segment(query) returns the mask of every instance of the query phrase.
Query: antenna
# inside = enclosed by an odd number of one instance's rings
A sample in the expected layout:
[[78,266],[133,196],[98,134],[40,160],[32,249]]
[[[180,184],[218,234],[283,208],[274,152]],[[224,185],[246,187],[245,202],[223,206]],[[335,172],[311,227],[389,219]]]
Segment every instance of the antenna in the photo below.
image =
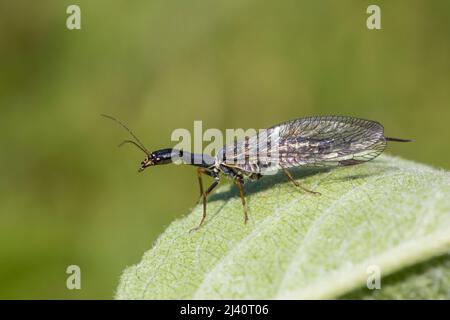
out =
[[127,126],[117,119],[109,115],[103,114],[100,115],[104,117],[110,119],[114,121],[124,128],[125,130],[129,132],[132,137],[137,141],[135,142],[131,140],[126,140],[119,144],[119,147],[126,143],[131,143],[138,147],[140,149],[149,156],[150,152],[147,149],[137,137]]
[[118,147],[120,147],[127,143],[130,143],[134,145],[140,149],[141,150],[148,155],[149,155],[148,151],[134,141],[130,140],[125,140],[119,144]]

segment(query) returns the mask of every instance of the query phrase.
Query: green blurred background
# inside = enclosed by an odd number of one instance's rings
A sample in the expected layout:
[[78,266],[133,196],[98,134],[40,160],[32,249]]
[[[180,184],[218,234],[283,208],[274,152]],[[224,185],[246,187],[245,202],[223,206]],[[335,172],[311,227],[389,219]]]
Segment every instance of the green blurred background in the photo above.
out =
[[[293,1],[206,0],[76,1],[0,0],[0,119],[1,141],[0,167],[0,298],[112,298],[122,270],[137,261],[170,222],[188,212],[199,194],[194,168],[179,166],[162,166],[138,175],[137,168],[144,155],[130,146],[119,150],[115,145],[129,135],[114,123],[99,117],[100,112],[115,115],[132,127],[150,149],[172,146],[170,135],[175,128],[193,129],[193,120],[203,120],[203,128],[262,128],[297,117],[328,114],[349,115],[377,120],[385,125],[387,135],[416,139],[412,145],[391,144],[387,152],[439,167],[450,169],[449,126],[450,110],[450,1],[440,1]],[[382,30],[372,31],[366,28],[366,7],[377,3],[382,9]],[[72,264],[80,265],[82,274],[82,290],[66,290],[66,267]],[[82,30],[69,31],[66,27],[66,9],[69,4],[80,5]]]

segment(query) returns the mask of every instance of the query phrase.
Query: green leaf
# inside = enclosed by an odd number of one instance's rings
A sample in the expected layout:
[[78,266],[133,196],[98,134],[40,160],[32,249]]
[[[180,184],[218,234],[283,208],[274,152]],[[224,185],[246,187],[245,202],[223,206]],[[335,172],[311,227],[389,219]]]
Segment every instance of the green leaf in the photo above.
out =
[[[320,196],[300,192],[281,173],[244,185],[249,211],[249,221],[244,226],[242,205],[236,187],[227,184],[209,198],[207,221],[197,232],[188,232],[201,220],[201,206],[196,206],[189,215],[172,223],[137,265],[127,268],[123,274],[116,295],[117,299],[181,299],[185,298],[204,299],[241,298],[245,299],[310,298],[407,298],[423,297],[450,298],[450,173],[390,156],[384,156],[365,164],[328,170],[293,170],[294,177],[307,188],[321,192]],[[369,290],[366,285],[374,267],[381,271],[381,290]]]

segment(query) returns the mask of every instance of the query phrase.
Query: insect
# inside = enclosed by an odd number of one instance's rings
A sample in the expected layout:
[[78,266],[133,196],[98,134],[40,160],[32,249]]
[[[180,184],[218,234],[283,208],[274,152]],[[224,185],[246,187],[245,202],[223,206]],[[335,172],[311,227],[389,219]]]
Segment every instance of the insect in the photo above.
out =
[[[300,118],[282,123],[264,130],[260,130],[257,134],[224,146],[215,157],[204,154],[196,154],[170,148],[150,152],[140,141],[129,128],[115,118],[107,115],[102,115],[108,118],[114,120],[129,132],[135,140],[125,140],[119,146],[128,143],[134,145],[147,154],[138,171],[142,173],[147,167],[172,163],[175,159],[182,159],[184,163],[196,166],[201,199],[203,204],[203,214],[196,230],[202,225],[206,217],[207,198],[220,182],[220,173],[232,179],[238,187],[244,211],[244,223],[248,221],[247,207],[244,195],[244,183],[247,179],[256,180],[276,170],[281,170],[292,183],[296,187],[306,192],[314,194],[320,194],[306,188],[296,181],[290,173],[288,168],[299,167],[323,167],[356,165],[372,160],[383,152],[388,141],[403,142],[409,142],[413,140],[385,137],[383,125],[375,121],[345,116],[321,116]],[[202,175],[208,175],[214,179],[211,185],[204,191]],[[275,156],[270,155],[275,146]],[[251,148],[257,152],[250,152]]]

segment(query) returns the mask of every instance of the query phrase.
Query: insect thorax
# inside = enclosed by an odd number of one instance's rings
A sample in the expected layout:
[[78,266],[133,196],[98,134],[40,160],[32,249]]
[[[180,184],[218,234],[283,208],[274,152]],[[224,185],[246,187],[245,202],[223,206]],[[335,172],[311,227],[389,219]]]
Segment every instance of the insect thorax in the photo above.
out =
[[220,163],[216,165],[216,169],[220,171],[222,173],[227,177],[231,179],[244,179],[257,180],[263,176],[258,172],[252,172],[244,169],[240,167],[229,164],[224,163]]

